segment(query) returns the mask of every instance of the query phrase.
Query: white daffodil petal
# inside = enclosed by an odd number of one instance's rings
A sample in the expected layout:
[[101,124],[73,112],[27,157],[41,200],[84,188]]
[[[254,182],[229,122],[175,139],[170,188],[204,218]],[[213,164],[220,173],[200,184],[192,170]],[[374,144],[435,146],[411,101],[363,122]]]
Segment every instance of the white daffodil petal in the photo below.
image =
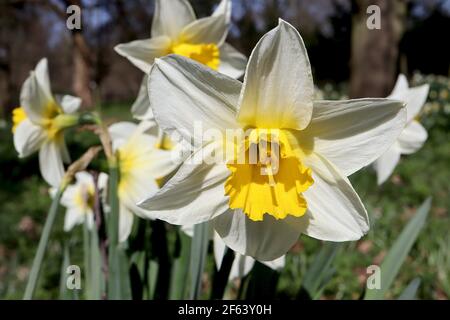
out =
[[47,97],[49,100],[52,96],[51,91],[51,87],[49,77],[48,66],[48,62],[46,58],[44,58],[40,60],[36,66],[35,71],[34,69],[36,79],[39,84],[40,88],[42,91]]
[[421,86],[410,88],[408,91],[406,102],[407,114],[407,124],[415,119],[414,118],[418,116],[427,99],[429,90],[429,86],[430,85],[426,84]]
[[247,63],[247,57],[239,52],[234,48],[230,44],[224,43],[220,48],[220,59],[219,72],[220,72],[230,77],[237,79],[241,77],[244,74]]
[[138,94],[138,95],[131,108],[132,113],[134,118],[141,120],[153,121],[154,119],[153,113],[150,107],[150,101],[149,101],[147,85],[148,81],[148,75],[145,75],[143,78]]
[[402,154],[410,154],[414,153],[420,149],[423,145],[427,139],[428,135],[426,130],[418,121],[413,121],[407,125],[398,138],[398,145]]
[[[230,271],[229,276],[229,280],[231,280],[243,277],[249,273],[253,267],[255,261],[253,258],[234,253],[234,259]],[[224,242],[216,232],[214,232],[213,244],[216,267],[219,270],[221,267],[223,259],[225,252],[226,246]],[[232,250],[229,247],[228,250]]]
[[82,100],[81,98],[72,96],[70,95],[64,95],[61,100],[60,103],[64,113],[69,114],[75,113],[79,108],[81,106]]
[[81,171],[76,173],[75,172],[75,176],[77,183],[94,186],[94,181],[93,176],[89,173],[85,171]]
[[281,257],[271,261],[262,262],[263,264],[272,269],[276,271],[278,271],[284,268],[285,264],[285,259],[286,261],[285,255]]
[[196,19],[195,14],[190,4],[187,0],[156,0],[155,9],[152,25],[152,29],[151,31],[152,37],[163,36],[167,36],[175,40],[184,27],[192,22]]
[[[235,110],[241,85],[239,81],[228,77],[189,59],[180,56],[170,55],[156,61],[149,76],[149,93],[150,103],[156,120],[161,128],[170,135],[175,133],[194,145],[199,146],[203,143],[203,132],[210,129],[223,131],[228,128],[236,128]],[[202,130],[193,130],[197,127]]]
[[112,140],[128,140],[133,134],[136,130],[138,126],[136,123],[125,121],[121,121],[123,122],[118,122],[113,124],[108,127],[108,131],[110,135]]
[[399,74],[393,90],[390,96],[390,97],[394,96],[399,93],[404,91],[408,90],[409,87],[407,79],[405,75],[401,74]]
[[37,78],[36,74],[33,70],[28,78],[27,78],[22,86],[20,96],[20,101],[21,105],[24,109],[27,116],[32,122],[36,124],[40,124],[43,119],[47,118],[49,109],[54,103],[53,99],[46,91],[47,89],[41,87],[41,85]]
[[[218,232],[214,232],[213,239],[213,249],[216,267],[218,271],[221,267],[226,248],[226,245],[217,233]],[[187,232],[191,232],[192,235],[193,233],[193,227],[191,231],[189,228],[185,228],[185,226],[182,226],[182,230],[185,230],[186,234],[188,234]]]
[[224,41],[227,35],[228,31],[228,24],[226,16],[223,14],[221,15],[212,16],[199,19],[186,26],[181,33],[180,36],[181,41],[186,43],[199,44],[211,43],[216,44],[220,46]]
[[403,129],[405,123],[406,111],[400,101],[384,99],[357,99],[344,101],[315,101],[312,121],[306,130],[297,133],[299,144],[304,144],[304,148],[311,149],[325,157],[338,167],[343,174],[348,176],[377,159],[395,140]]
[[228,247],[241,254],[250,256],[261,261],[270,261],[280,257],[286,253],[294,244],[298,239],[303,227],[300,218],[289,216],[284,219],[276,220],[273,216],[266,214],[263,221],[252,221],[241,210],[229,210],[213,220],[213,226]]
[[128,238],[131,233],[133,224],[133,218],[134,220],[133,214],[125,205],[121,203],[120,205],[119,214],[119,229],[118,233],[119,238],[119,242],[125,242]]
[[412,88],[409,88],[407,78],[402,74],[400,74],[397,80],[394,88],[392,92],[388,98],[400,100],[406,103],[407,113],[407,123],[411,122],[420,112],[422,108],[426,101],[428,95],[429,89],[429,85],[427,84]]
[[304,233],[317,239],[336,242],[356,240],[362,237],[369,229],[369,222],[367,212],[359,197],[351,185],[347,177],[339,172],[339,170],[329,161],[322,156],[313,154],[305,158],[305,164],[313,169],[313,174],[314,184],[307,190],[303,194],[307,202],[308,210],[306,215],[300,218],[304,227]]
[[213,13],[212,16],[216,16],[225,15],[226,19],[227,19],[227,23],[230,23],[231,21],[232,7],[232,1],[230,0],[222,0],[216,8]]
[[377,159],[374,163],[374,168],[377,174],[377,182],[379,186],[386,181],[390,177],[394,170],[400,159],[401,152],[397,142],[391,145],[389,149],[385,151],[383,155]]
[[54,187],[59,187],[60,184],[64,176],[64,168],[62,159],[60,151],[60,145],[55,141],[49,141],[44,142],[39,152],[39,158],[40,170],[43,177],[45,181]]
[[16,150],[21,158],[28,156],[38,150],[43,143],[46,138],[47,134],[41,127],[34,124],[28,119],[24,119],[17,127],[14,133],[14,145]]
[[141,40],[137,40],[127,43],[117,45],[114,49],[119,54],[130,60],[129,61],[133,64],[147,74],[150,70],[155,58],[163,56],[167,54],[171,42],[170,38],[162,36],[154,38]]
[[216,216],[221,214],[228,209],[228,199],[224,194],[224,183],[229,175],[229,171],[224,164],[207,164],[202,161],[197,161],[199,155],[206,154],[210,154],[215,146],[211,143],[204,148],[198,150],[186,160],[172,178],[152,197],[138,204],[142,208],[148,211],[149,217],[161,219],[172,224],[180,225],[201,223],[210,220]]
[[286,22],[280,19],[279,25],[262,37],[251,54],[247,67],[239,104],[239,122],[261,128],[281,128],[304,129],[310,122],[313,106],[312,102],[314,93],[314,88],[310,64],[302,38],[295,28]]
[[99,189],[102,190],[106,188],[107,187],[108,179],[108,175],[105,173],[101,172],[98,177],[98,179],[97,184]]
[[235,254],[235,258],[232,265],[229,276],[229,280],[240,279],[246,276],[252,269],[254,265],[255,261],[252,257],[239,254]]
[[75,226],[83,223],[84,221],[84,217],[85,217],[84,213],[73,207],[69,207],[66,211],[64,222],[64,231],[68,232],[68,231],[72,230]]
[[[76,204],[74,200],[76,195],[78,191],[78,188],[75,183],[75,185],[71,185],[67,187],[63,194],[62,194],[60,203],[67,208],[74,207],[76,206]],[[51,188],[53,189],[57,192],[57,188]]]

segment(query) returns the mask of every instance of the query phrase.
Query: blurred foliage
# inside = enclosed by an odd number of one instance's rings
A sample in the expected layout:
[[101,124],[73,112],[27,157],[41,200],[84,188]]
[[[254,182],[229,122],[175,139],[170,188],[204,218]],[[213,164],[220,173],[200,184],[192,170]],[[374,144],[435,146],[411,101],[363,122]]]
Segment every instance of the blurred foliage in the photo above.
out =
[[[420,278],[421,282],[417,295],[418,299],[448,299],[450,295],[450,236],[448,232],[450,225],[449,209],[450,205],[450,162],[449,115],[450,109],[449,78],[441,77],[414,75],[413,84],[430,83],[430,95],[420,119],[429,132],[429,138],[424,147],[415,154],[403,157],[390,181],[377,188],[375,174],[371,168],[367,168],[352,176],[351,181],[367,208],[371,219],[371,230],[361,241],[342,244],[332,263],[333,275],[327,285],[320,289],[322,299],[359,299],[364,292],[367,266],[380,263],[418,207],[428,196],[433,196],[433,205],[425,227],[421,232],[399,274],[388,293],[388,298],[397,298],[414,278]],[[39,175],[37,156],[18,160],[12,142],[10,123],[0,125],[0,251],[0,299],[21,298],[47,210],[50,204],[47,187]],[[36,298],[58,298],[61,266],[63,262],[65,246],[69,246],[71,263],[82,265],[83,258],[81,226],[69,235],[62,231],[63,214],[61,210],[51,241]],[[321,242],[303,235],[287,256],[287,264],[278,278],[276,298],[297,299],[306,273],[323,246]],[[89,132],[68,133],[68,143],[74,159],[89,146],[98,143],[97,138]],[[130,119],[128,104],[107,105],[104,109],[104,116],[112,122],[121,119]],[[346,85],[325,84],[317,94],[319,98],[334,99],[345,98]],[[231,284],[226,296],[233,298],[241,296],[237,284],[253,288],[252,273],[245,279]],[[169,254],[173,251],[177,228],[167,227]],[[210,276],[214,267],[210,246],[205,270]],[[211,279],[205,274],[202,280],[202,291],[211,289]],[[98,169],[104,168],[104,159],[99,158],[93,165]],[[255,272],[269,274],[258,263]]]

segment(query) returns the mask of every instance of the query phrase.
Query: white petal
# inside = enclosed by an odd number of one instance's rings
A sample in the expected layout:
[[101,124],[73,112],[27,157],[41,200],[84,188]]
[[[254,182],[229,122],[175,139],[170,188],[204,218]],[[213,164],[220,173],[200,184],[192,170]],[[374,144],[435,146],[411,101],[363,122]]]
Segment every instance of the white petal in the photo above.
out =
[[[234,253],[234,259],[230,270],[229,279],[230,280],[243,277],[249,273],[253,267],[255,261],[253,258]],[[220,269],[223,259],[225,252],[226,246],[224,242],[216,232],[214,232],[214,243],[213,241],[214,249],[214,255],[217,269]],[[229,247],[228,250],[232,250]]]
[[75,177],[77,181],[77,183],[83,184],[87,186],[94,186],[94,180],[92,175],[88,172],[84,171],[80,171],[80,172],[75,173]]
[[134,118],[141,120],[153,121],[154,119],[153,113],[150,107],[150,101],[149,101],[147,85],[148,81],[148,75],[144,75],[137,97],[131,108],[132,113]]
[[214,11],[212,15],[213,16],[225,15],[227,20],[227,23],[230,23],[231,19],[232,9],[232,1],[230,0],[222,0],[219,4]]
[[306,130],[299,132],[298,139],[305,149],[311,149],[324,156],[339,168],[344,175],[348,176],[374,161],[392,145],[404,128],[406,113],[401,102],[387,99],[357,99],[344,101],[315,101],[312,121]]
[[69,95],[64,95],[61,100],[60,103],[64,113],[69,114],[75,113],[79,108],[81,106],[82,100],[81,98]]
[[101,190],[106,188],[107,187],[108,179],[108,175],[102,172],[101,172],[98,177],[98,188]]
[[302,38],[295,28],[281,19],[277,27],[263,36],[254,49],[250,57],[245,76],[239,104],[239,119],[241,123],[262,128],[281,128],[304,129],[310,122],[312,111],[312,101],[314,93],[314,88],[310,64]]
[[75,208],[68,208],[66,211],[64,222],[64,231],[68,232],[68,231],[72,230],[74,226],[81,224],[84,222],[84,217],[85,215],[77,209]]
[[407,125],[400,135],[398,139],[398,143],[400,150],[402,154],[411,154],[415,152],[421,148],[427,139],[428,135],[426,130],[418,121],[413,121]]
[[[54,99],[48,91],[49,90],[47,86],[43,86],[42,82],[48,81],[44,79],[38,80],[38,75],[37,70],[31,72],[30,76],[27,78],[22,86],[20,94],[20,102],[25,111],[27,116],[33,123],[38,124],[42,123],[42,119],[47,117],[48,109],[54,103]],[[45,68],[41,66],[39,70],[39,78],[46,78],[44,74],[46,69],[46,66]],[[48,80],[48,74],[47,77]]]
[[123,242],[126,241],[131,233],[133,224],[133,218],[134,220],[133,214],[125,205],[121,204],[120,206],[119,215],[119,242]]
[[223,14],[219,15],[207,17],[197,20],[186,26],[181,33],[180,36],[181,41],[186,43],[199,44],[211,43],[221,45],[224,41],[227,35],[228,31],[228,24],[226,16]]
[[237,79],[241,77],[244,74],[247,63],[247,57],[239,52],[234,48],[230,44],[224,43],[220,48],[220,59],[219,72],[220,72],[230,77]]
[[64,168],[60,151],[61,149],[59,144],[55,141],[45,141],[42,146],[39,153],[39,158],[40,170],[43,177],[45,181],[54,187],[59,187],[60,184],[64,176]]
[[142,121],[139,125],[132,122],[123,121],[123,122],[114,123],[108,127],[108,130],[112,140],[114,150],[117,150],[119,147],[122,148],[126,145],[133,147],[137,144],[143,146],[145,145],[147,150],[148,149],[152,150],[157,142],[158,136],[158,129],[155,123],[148,121]]
[[374,162],[374,168],[377,174],[377,182],[379,186],[386,181],[390,176],[393,172],[398,162],[399,162],[401,153],[399,148],[398,143],[394,143],[383,155]]
[[118,45],[114,48],[117,53],[125,57],[138,68],[142,70],[146,74],[150,71],[151,67],[154,62],[155,58],[163,56],[168,53],[168,49],[170,45],[170,38],[164,36],[155,38],[140,40],[136,40],[131,42]]
[[[212,70],[198,63],[180,56],[172,55],[157,60],[149,76],[149,93],[150,103],[156,120],[161,128],[170,135],[176,133],[187,141],[198,146],[202,144],[203,132],[209,129],[222,130],[229,128],[236,128],[235,110],[241,86],[240,82]],[[200,126],[203,130],[194,130],[195,126]]]
[[108,131],[110,135],[112,140],[120,140],[118,139],[128,140],[132,135],[134,133],[138,126],[136,123],[125,121],[121,121],[123,122],[118,122],[113,124],[108,127]]
[[306,216],[301,217],[304,228],[304,233],[317,239],[336,242],[356,240],[362,237],[369,229],[369,222],[367,213],[359,197],[351,185],[347,177],[342,174],[330,161],[319,155],[311,155],[306,158],[306,165],[312,168],[313,174],[314,184],[303,194],[307,202],[308,210]]
[[202,161],[199,162],[194,160],[200,154],[205,153],[209,153],[214,146],[212,143],[207,146],[198,150],[189,158],[186,161],[169,181],[152,197],[138,204],[142,208],[148,211],[149,217],[154,218],[161,219],[170,223],[180,225],[201,223],[210,220],[216,216],[221,214],[228,209],[228,198],[224,194],[224,184],[229,174],[229,172],[225,165],[207,164]]
[[36,66],[35,71],[34,69],[36,79],[40,86],[40,88],[45,94],[48,98],[52,97],[51,91],[51,87],[49,77],[48,66],[48,62],[46,58],[44,58],[40,60]]
[[187,235],[190,237],[193,237],[194,229],[194,225],[188,224],[184,225],[182,225],[180,229]]
[[291,248],[298,239],[303,226],[299,218],[289,216],[284,219],[277,220],[270,215],[265,215],[264,220],[255,222],[251,220],[240,210],[229,210],[214,219],[214,227],[217,232],[224,241],[228,247],[243,255],[248,255],[260,261],[270,261],[282,256]]
[[195,14],[190,4],[187,0],[156,0],[155,6],[155,10],[152,25],[152,37],[162,36],[164,35],[176,39],[183,28],[196,19]]
[[391,97],[397,94],[405,91],[409,89],[408,81],[405,75],[401,74],[399,74],[393,90],[390,96]]
[[271,261],[262,262],[263,264],[272,269],[276,271],[278,271],[284,268],[285,264],[285,256],[283,256],[281,257]]
[[406,100],[407,106],[406,104],[407,112],[407,121],[408,123],[414,120],[415,117],[418,116],[427,99],[429,90],[429,84],[424,85],[420,86],[409,89]]
[[17,127],[14,133],[14,145],[16,150],[21,158],[28,156],[38,150],[46,138],[46,132],[39,126],[33,124],[29,119],[24,119]]
[[[76,196],[78,191],[78,187],[75,183],[75,185],[69,185],[64,192],[61,197],[61,199],[60,203],[67,208],[74,207],[77,205],[75,199]],[[51,188],[54,189],[56,192],[57,188],[56,188]]]

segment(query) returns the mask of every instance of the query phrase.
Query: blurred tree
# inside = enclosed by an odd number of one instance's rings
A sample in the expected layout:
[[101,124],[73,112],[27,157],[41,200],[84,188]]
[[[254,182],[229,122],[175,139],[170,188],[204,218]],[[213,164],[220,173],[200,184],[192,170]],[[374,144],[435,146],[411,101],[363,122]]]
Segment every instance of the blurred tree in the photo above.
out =
[[[406,3],[402,0],[395,1],[377,0],[353,0],[354,15],[352,25],[352,47],[351,56],[350,97],[382,97],[387,95],[393,87],[397,72],[397,65],[399,53],[399,44],[404,28],[404,23],[406,11]],[[376,5],[380,8],[381,16],[381,29],[369,29],[367,25],[367,20],[369,15],[366,11],[369,5]]]

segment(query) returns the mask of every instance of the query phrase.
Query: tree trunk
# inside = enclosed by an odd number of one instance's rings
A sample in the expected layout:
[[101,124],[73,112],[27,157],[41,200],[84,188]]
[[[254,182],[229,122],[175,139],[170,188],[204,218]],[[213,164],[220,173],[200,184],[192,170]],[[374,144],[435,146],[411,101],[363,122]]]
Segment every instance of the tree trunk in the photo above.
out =
[[86,41],[81,32],[74,32],[72,36],[73,40],[74,49],[73,56],[73,89],[75,94],[82,99],[83,103],[83,107],[93,107],[93,99],[91,85],[91,81],[92,77],[91,73],[92,69],[92,61],[90,49],[87,44]]
[[[407,4],[403,1],[373,0],[356,0],[354,4],[356,11],[352,23],[352,42],[351,61],[350,94],[351,98],[364,97],[384,97],[389,94],[394,84],[397,75],[398,49],[399,42],[403,31],[403,22]],[[369,29],[367,25],[367,20],[371,14],[366,12],[369,5],[377,5],[380,9],[381,29]]]

